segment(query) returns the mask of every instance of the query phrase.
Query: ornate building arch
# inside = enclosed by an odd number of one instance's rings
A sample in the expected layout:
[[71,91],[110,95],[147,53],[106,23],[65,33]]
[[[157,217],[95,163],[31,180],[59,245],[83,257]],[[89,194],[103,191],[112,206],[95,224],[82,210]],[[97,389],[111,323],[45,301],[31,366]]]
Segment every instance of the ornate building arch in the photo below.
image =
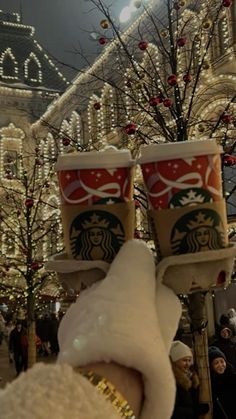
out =
[[41,64],[37,56],[32,52],[31,52],[28,57],[25,61],[24,66],[24,76],[26,80],[30,82],[42,84],[42,73]]
[[14,81],[18,80],[18,63],[11,49],[12,48],[7,48],[7,49],[3,51],[0,57],[0,77],[7,80]]

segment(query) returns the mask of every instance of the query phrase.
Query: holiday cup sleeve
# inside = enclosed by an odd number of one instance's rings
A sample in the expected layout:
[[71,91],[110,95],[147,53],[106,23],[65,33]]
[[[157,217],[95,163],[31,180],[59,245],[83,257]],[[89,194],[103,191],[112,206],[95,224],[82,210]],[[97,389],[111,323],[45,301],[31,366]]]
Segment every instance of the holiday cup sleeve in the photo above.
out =
[[81,260],[101,260],[110,263],[114,258],[123,244],[134,236],[135,222],[135,205],[133,201],[131,202],[106,205],[76,206],[61,206],[62,221],[63,227],[66,252],[70,258]]
[[100,260],[92,261],[78,261],[73,259],[69,259],[68,255],[65,253],[61,253],[52,256],[48,261],[45,266],[47,270],[54,271],[56,272],[58,277],[64,288],[68,293],[72,295],[76,295],[80,291],[82,287],[86,288],[105,277],[110,265],[105,262]]
[[231,243],[227,248],[223,249],[206,251],[175,256],[170,256],[163,259],[157,264],[157,276],[158,282],[162,283],[173,290],[177,294],[188,294],[201,291],[207,291],[210,289],[224,288],[228,286],[231,280],[231,275],[233,270],[236,253],[236,245]]
[[164,257],[172,255],[177,255],[224,248],[228,246],[226,208],[224,199],[216,202],[179,208],[159,210],[153,210],[149,211],[149,218],[159,261]]

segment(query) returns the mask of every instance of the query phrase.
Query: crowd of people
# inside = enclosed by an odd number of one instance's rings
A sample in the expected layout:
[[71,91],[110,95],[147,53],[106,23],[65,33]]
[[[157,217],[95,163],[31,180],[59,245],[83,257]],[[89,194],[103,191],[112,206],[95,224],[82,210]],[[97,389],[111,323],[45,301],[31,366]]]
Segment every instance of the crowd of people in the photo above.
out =
[[[208,351],[211,386],[213,406],[213,419],[234,419],[236,416],[235,393],[236,395],[236,312],[232,307],[227,313],[222,314],[216,327],[216,335],[211,339]],[[208,412],[209,406],[205,403],[200,403],[199,398],[199,381],[198,376],[193,366],[194,364],[193,353],[189,346],[179,340],[175,340],[172,344],[170,352],[172,367],[176,381],[176,398],[174,411],[171,419],[197,419]]]
[[[7,316],[5,318],[3,313],[0,313],[0,346],[5,339],[8,349],[9,364],[14,362],[17,377],[22,371],[26,371],[28,366],[28,348],[27,325],[27,321],[25,318],[17,319]],[[53,313],[45,313],[44,315],[36,319],[36,326],[35,343],[38,357],[58,356],[59,348],[57,334],[60,321],[62,317],[61,313],[57,314]]]
[[[236,383],[236,310],[230,309],[226,314],[222,314],[216,327],[216,335],[211,341],[209,348],[209,362],[213,407],[213,419],[234,419],[236,411],[235,405]],[[199,399],[199,378],[197,373],[194,369],[194,358],[192,349],[180,340],[174,340],[170,349],[170,359],[176,383],[176,393],[175,406],[171,419],[198,419],[209,411],[210,406],[206,403],[201,403]],[[9,362],[14,362],[17,376],[23,371],[27,370],[27,349],[28,343],[26,329],[26,324],[24,320],[18,320],[14,323],[11,319],[6,321],[0,312],[0,345],[5,338],[9,351]],[[57,355],[59,351],[57,336],[58,328],[61,316],[57,317],[55,313],[47,313],[36,320],[36,343],[38,356],[44,356]]]

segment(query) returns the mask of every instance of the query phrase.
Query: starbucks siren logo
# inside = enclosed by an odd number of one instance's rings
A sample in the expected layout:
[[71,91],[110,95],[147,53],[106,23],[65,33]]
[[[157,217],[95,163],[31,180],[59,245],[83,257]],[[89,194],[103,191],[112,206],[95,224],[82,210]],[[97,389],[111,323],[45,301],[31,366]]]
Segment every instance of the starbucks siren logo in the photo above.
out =
[[206,189],[198,188],[193,188],[189,189],[185,189],[180,191],[175,194],[174,194],[169,203],[169,208],[175,208],[188,206],[192,206],[197,204],[201,204],[214,201],[213,200],[211,195]]
[[107,262],[111,262],[124,242],[125,238],[124,230],[122,224],[116,216],[106,211],[98,210],[84,212],[76,217],[73,221],[70,230],[70,241],[73,257],[80,260],[103,260]]
[[206,250],[210,250],[222,248],[226,245],[225,241],[224,226],[219,214],[215,210],[202,208],[200,209],[191,211],[180,218],[175,224],[171,233],[171,246],[174,254],[178,254],[191,253]]

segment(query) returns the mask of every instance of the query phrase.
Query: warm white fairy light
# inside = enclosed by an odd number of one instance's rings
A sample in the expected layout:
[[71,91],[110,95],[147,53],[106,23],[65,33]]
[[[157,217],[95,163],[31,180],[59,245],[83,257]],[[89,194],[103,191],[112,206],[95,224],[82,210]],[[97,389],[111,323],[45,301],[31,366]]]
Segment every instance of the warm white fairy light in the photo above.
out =
[[46,177],[49,173],[52,162],[53,161],[55,161],[56,156],[55,149],[55,145],[53,137],[51,133],[48,133],[47,135],[45,144],[43,152],[44,154],[45,159],[44,164],[44,174]]
[[102,135],[106,135],[113,131],[115,127],[115,119],[114,100],[112,88],[107,84],[106,83],[102,91],[101,98],[101,117],[102,131]]
[[88,120],[89,140],[89,144],[93,145],[91,143],[96,142],[102,139],[102,112],[101,108],[99,109],[95,109],[93,105],[98,104],[102,107],[101,99],[96,95],[92,95],[89,101],[87,112]]
[[75,111],[73,111],[71,115],[69,124],[70,130],[70,136],[72,139],[76,144],[76,145],[80,145],[81,140],[80,137],[80,118],[79,114]]

